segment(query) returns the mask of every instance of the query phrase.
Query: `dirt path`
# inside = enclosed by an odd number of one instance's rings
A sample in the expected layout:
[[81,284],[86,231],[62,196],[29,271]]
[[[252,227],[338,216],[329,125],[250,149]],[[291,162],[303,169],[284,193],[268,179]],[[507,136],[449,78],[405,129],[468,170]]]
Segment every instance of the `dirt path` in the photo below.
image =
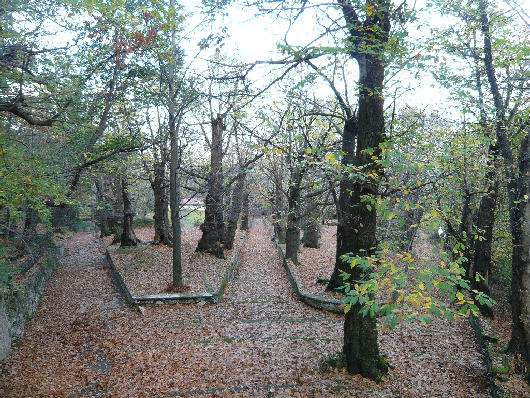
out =
[[[127,307],[115,291],[102,255],[104,251],[89,234],[79,234],[69,243],[62,265],[55,274],[42,298],[38,313],[28,322],[25,337],[2,365],[3,371],[0,377],[0,397],[117,397],[228,396],[284,397],[343,396],[381,397],[388,396],[487,396],[479,354],[469,355],[475,349],[472,337],[459,326],[449,332],[415,326],[381,337],[381,347],[396,368],[385,382],[377,385],[358,376],[351,377],[336,371],[324,373],[319,370],[319,360],[341,349],[342,317],[309,308],[295,299],[267,230],[261,221],[256,221],[241,253],[242,261],[220,304],[199,306],[193,305],[147,307],[144,313]],[[446,345],[457,345],[464,357],[442,358]],[[405,350],[400,344],[412,339],[417,342],[415,351]]]

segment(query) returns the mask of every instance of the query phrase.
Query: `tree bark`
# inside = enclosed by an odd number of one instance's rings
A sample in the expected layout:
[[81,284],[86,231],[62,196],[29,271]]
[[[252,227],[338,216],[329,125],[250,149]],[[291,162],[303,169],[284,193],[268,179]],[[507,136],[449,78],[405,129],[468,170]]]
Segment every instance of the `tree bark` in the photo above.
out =
[[473,274],[474,274],[472,257],[473,235],[473,213],[471,209],[471,195],[468,189],[466,187],[460,224],[458,236],[457,238],[463,246],[462,255],[464,260],[462,261],[461,265],[465,270],[466,276],[470,281]]
[[249,194],[248,190],[245,190],[243,194],[242,205],[241,227],[241,230],[248,231],[249,229]]
[[96,207],[95,216],[96,222],[99,227],[100,231],[100,237],[103,238],[112,234],[108,219],[109,214],[109,210],[105,201],[104,195],[103,184],[100,178],[96,178],[94,182],[96,189]]
[[[497,151],[495,143],[491,143],[489,149],[489,155],[487,165],[488,170],[485,176],[486,182],[486,194],[481,198],[477,215],[476,225],[480,238],[474,240],[473,272],[471,276],[472,283],[475,289],[484,293],[489,296],[490,292],[488,280],[492,261],[492,254],[493,232],[498,191],[499,184],[497,179],[495,167]],[[493,313],[492,308],[476,302],[482,314],[488,317],[493,317]]]
[[121,247],[133,246],[137,246],[139,242],[135,234],[133,226],[133,220],[134,214],[131,203],[129,194],[127,177],[122,177],[122,186],[123,208],[123,223],[120,244]]
[[[489,296],[490,295],[489,282],[489,275],[492,265],[492,256],[493,230],[495,222],[495,211],[498,199],[499,181],[496,169],[498,158],[498,148],[495,140],[491,139],[488,149],[488,158],[486,164],[487,171],[485,175],[485,189],[486,193],[481,199],[477,213],[476,227],[481,237],[474,242],[474,251],[472,283],[475,289],[484,293]],[[483,134],[487,135],[488,127],[487,118],[484,101],[483,88],[480,64],[480,59],[475,59],[475,68],[476,84],[478,93],[480,117],[479,121]],[[493,317],[493,313],[492,308],[477,302],[477,305],[484,316]]]
[[27,250],[36,234],[37,234],[37,226],[40,221],[39,214],[37,210],[28,206],[26,209],[25,214],[24,227],[21,236],[15,246],[21,250]]
[[311,197],[306,200],[306,221],[303,229],[304,233],[302,240],[304,247],[315,248],[319,248],[320,232],[320,214],[318,210],[318,204]]
[[224,231],[223,208],[223,200],[222,196],[223,192],[222,157],[223,159],[222,142],[224,127],[222,115],[219,115],[211,121],[212,128],[211,151],[211,169],[208,178],[208,191],[205,202],[205,219],[201,227],[202,235],[198,243],[196,251],[208,252],[219,258],[224,258],[224,254],[222,242]]
[[[180,214],[180,184],[178,172],[179,166],[179,144],[177,126],[177,116],[175,102],[176,91],[175,86],[176,56],[177,58],[176,43],[176,31],[174,26],[171,31],[171,58],[168,65],[168,75],[169,91],[168,104],[169,122],[170,144],[170,200],[171,212],[172,234],[172,276],[173,288],[176,289],[183,286],[182,271],[182,252]],[[170,0],[170,7],[175,8],[176,0]]]
[[274,173],[274,198],[273,207],[274,205],[273,220],[272,220],[275,236],[277,241],[281,244],[285,243],[286,239],[286,232],[285,225],[283,217],[284,207],[284,196],[282,186],[282,181],[281,174]]
[[229,213],[227,219],[225,235],[224,240],[224,249],[229,250],[233,249],[235,236],[237,229],[237,225],[242,208],[242,204],[246,174],[241,172],[237,177],[235,186],[232,192],[232,198]]
[[510,348],[522,354],[526,361],[530,363],[530,204],[528,199],[530,195],[530,133],[524,137],[519,154],[519,174],[517,180],[517,200],[513,206],[514,220],[512,227],[512,238],[513,242],[512,263],[511,305],[512,309],[512,334],[510,344]]
[[299,262],[297,257],[300,241],[300,188],[303,174],[302,171],[298,165],[292,165],[288,194],[288,207],[285,258],[290,259],[295,263]]
[[[353,255],[365,256],[373,254],[377,247],[376,230],[376,213],[375,206],[368,207],[364,201],[377,197],[382,170],[372,156],[378,157],[381,153],[380,146],[385,140],[384,106],[383,89],[385,69],[384,62],[384,53],[390,29],[389,11],[390,2],[386,0],[367,1],[367,5],[373,8],[374,12],[367,16],[364,22],[360,21],[352,4],[345,0],[338,0],[348,27],[350,38],[350,55],[357,61],[359,68],[359,94],[357,116],[352,115],[346,120],[343,133],[342,146],[343,156],[341,160],[344,171],[340,184],[336,255],[335,268],[328,286],[329,291],[341,285],[340,270],[347,269],[351,274],[351,281],[359,280],[365,277],[358,267],[351,268],[341,260],[343,255],[349,253]],[[345,355],[347,371],[351,374],[358,373],[373,380],[379,381],[389,368],[386,362],[380,357],[378,349],[376,319],[358,314],[362,307],[357,303],[351,307],[345,317],[343,351]],[[347,169],[351,166],[361,167],[366,178],[351,178]]]
[[169,224],[169,208],[167,186],[165,174],[166,170],[166,166],[165,162],[159,162],[154,165],[154,177],[151,183],[151,186],[153,190],[154,198],[154,227],[155,233],[153,241],[153,244],[160,244],[171,245],[172,241],[172,237]]
[[[489,84],[495,107],[497,144],[500,152],[504,159],[504,170],[507,181],[508,195],[509,221],[513,244],[512,259],[511,303],[512,313],[512,332],[509,349],[521,354],[530,363],[530,256],[529,249],[530,233],[529,229],[530,211],[528,202],[530,182],[530,134],[527,134],[521,145],[519,156],[519,173],[517,173],[512,146],[507,136],[506,109],[498,85],[493,64],[490,25],[487,12],[487,4],[485,0],[479,0],[479,7],[481,27],[484,38],[484,63]],[[527,124],[523,128],[528,128]]]

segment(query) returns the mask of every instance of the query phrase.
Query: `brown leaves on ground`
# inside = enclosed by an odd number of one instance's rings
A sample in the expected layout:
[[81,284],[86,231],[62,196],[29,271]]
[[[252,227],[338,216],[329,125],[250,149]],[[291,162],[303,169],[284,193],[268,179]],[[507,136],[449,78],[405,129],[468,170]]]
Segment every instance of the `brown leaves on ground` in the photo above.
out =
[[395,368],[382,383],[376,384],[359,376],[350,376],[337,370],[322,372],[319,367],[323,359],[342,349],[342,316],[311,309],[295,299],[267,230],[261,221],[256,220],[241,255],[241,264],[227,288],[222,302],[217,305],[149,306],[141,313],[126,306],[113,287],[103,259],[103,249],[89,234],[77,234],[70,242],[61,266],[55,274],[42,298],[37,315],[27,323],[26,335],[3,364],[0,379],[0,396],[13,397],[155,397],[186,396],[209,397],[325,397],[334,396],[357,397],[488,397],[482,362],[471,331],[465,322],[450,324],[443,321],[426,326],[411,323],[393,332],[385,332],[380,337],[380,349]]
[[[299,265],[294,264],[290,261],[289,266],[302,291],[331,299],[341,299],[343,295],[339,293],[326,291],[327,282],[331,275],[335,264],[336,236],[337,226],[322,225],[321,228],[321,239],[319,248],[315,248],[301,247],[298,255]],[[285,253],[285,245],[283,249]]]
[[[120,272],[132,295],[137,296],[175,292],[172,286],[172,248],[165,245],[153,245],[141,244],[135,247],[120,248],[119,245],[112,245],[108,247],[110,253],[116,266]],[[182,263],[183,281],[187,288],[179,289],[178,293],[212,293],[218,290],[223,276],[233,257],[234,250],[225,251],[225,259],[220,259],[205,253],[195,252],[201,233],[199,227],[188,227],[182,229]],[[155,231],[150,227],[136,229],[136,234],[143,243],[152,239]],[[239,230],[236,235],[235,244],[237,245],[242,235]]]

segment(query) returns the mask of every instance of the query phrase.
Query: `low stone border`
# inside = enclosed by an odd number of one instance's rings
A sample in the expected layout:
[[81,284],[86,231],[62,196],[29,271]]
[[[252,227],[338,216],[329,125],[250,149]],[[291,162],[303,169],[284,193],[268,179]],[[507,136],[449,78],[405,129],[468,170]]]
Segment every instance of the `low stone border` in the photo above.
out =
[[487,375],[490,386],[490,394],[492,398],[499,398],[503,396],[501,388],[497,385],[496,381],[496,377],[494,373],[493,373],[491,357],[487,339],[483,331],[480,318],[475,316],[471,314],[468,319],[471,326],[475,333],[476,338],[479,344],[480,351],[483,357],[483,361],[486,367]]
[[11,293],[5,298],[0,298],[0,361],[7,358],[11,349],[12,344],[23,337],[26,321],[34,315],[37,309],[41,296],[44,291],[51,276],[59,264],[59,260],[64,251],[63,247],[50,246],[43,254],[46,258],[39,267],[38,271],[31,278],[25,286],[23,290]]
[[133,306],[146,305],[180,304],[205,303],[216,304],[220,302],[224,293],[226,286],[231,279],[235,270],[240,265],[240,252],[248,236],[248,231],[245,231],[242,238],[239,246],[236,250],[233,258],[221,281],[218,291],[214,293],[196,293],[192,294],[186,293],[164,294],[141,296],[136,296],[132,295],[120,273],[114,263],[108,249],[106,249],[105,256],[110,268],[111,275],[119,292],[128,304]]
[[287,275],[287,277],[298,299],[304,303],[314,308],[344,315],[344,305],[340,300],[330,299],[321,296],[317,296],[312,294],[303,292],[300,290],[297,282],[293,275],[280,245],[275,237],[274,231],[269,222],[266,222],[268,228],[270,232],[277,249]]

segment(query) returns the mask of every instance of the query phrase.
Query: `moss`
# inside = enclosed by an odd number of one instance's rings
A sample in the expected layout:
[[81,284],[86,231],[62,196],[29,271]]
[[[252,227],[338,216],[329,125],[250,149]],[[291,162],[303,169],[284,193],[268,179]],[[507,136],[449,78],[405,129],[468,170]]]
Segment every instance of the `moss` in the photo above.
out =
[[319,370],[324,373],[328,373],[335,368],[341,370],[345,368],[346,364],[345,360],[345,356],[343,352],[339,351],[340,352],[331,353],[324,359],[319,363]]
[[501,380],[503,379],[501,375],[505,375],[509,374],[510,370],[510,367],[507,358],[503,358],[503,366],[501,367],[496,366],[492,366],[492,371],[496,378],[500,379]]

